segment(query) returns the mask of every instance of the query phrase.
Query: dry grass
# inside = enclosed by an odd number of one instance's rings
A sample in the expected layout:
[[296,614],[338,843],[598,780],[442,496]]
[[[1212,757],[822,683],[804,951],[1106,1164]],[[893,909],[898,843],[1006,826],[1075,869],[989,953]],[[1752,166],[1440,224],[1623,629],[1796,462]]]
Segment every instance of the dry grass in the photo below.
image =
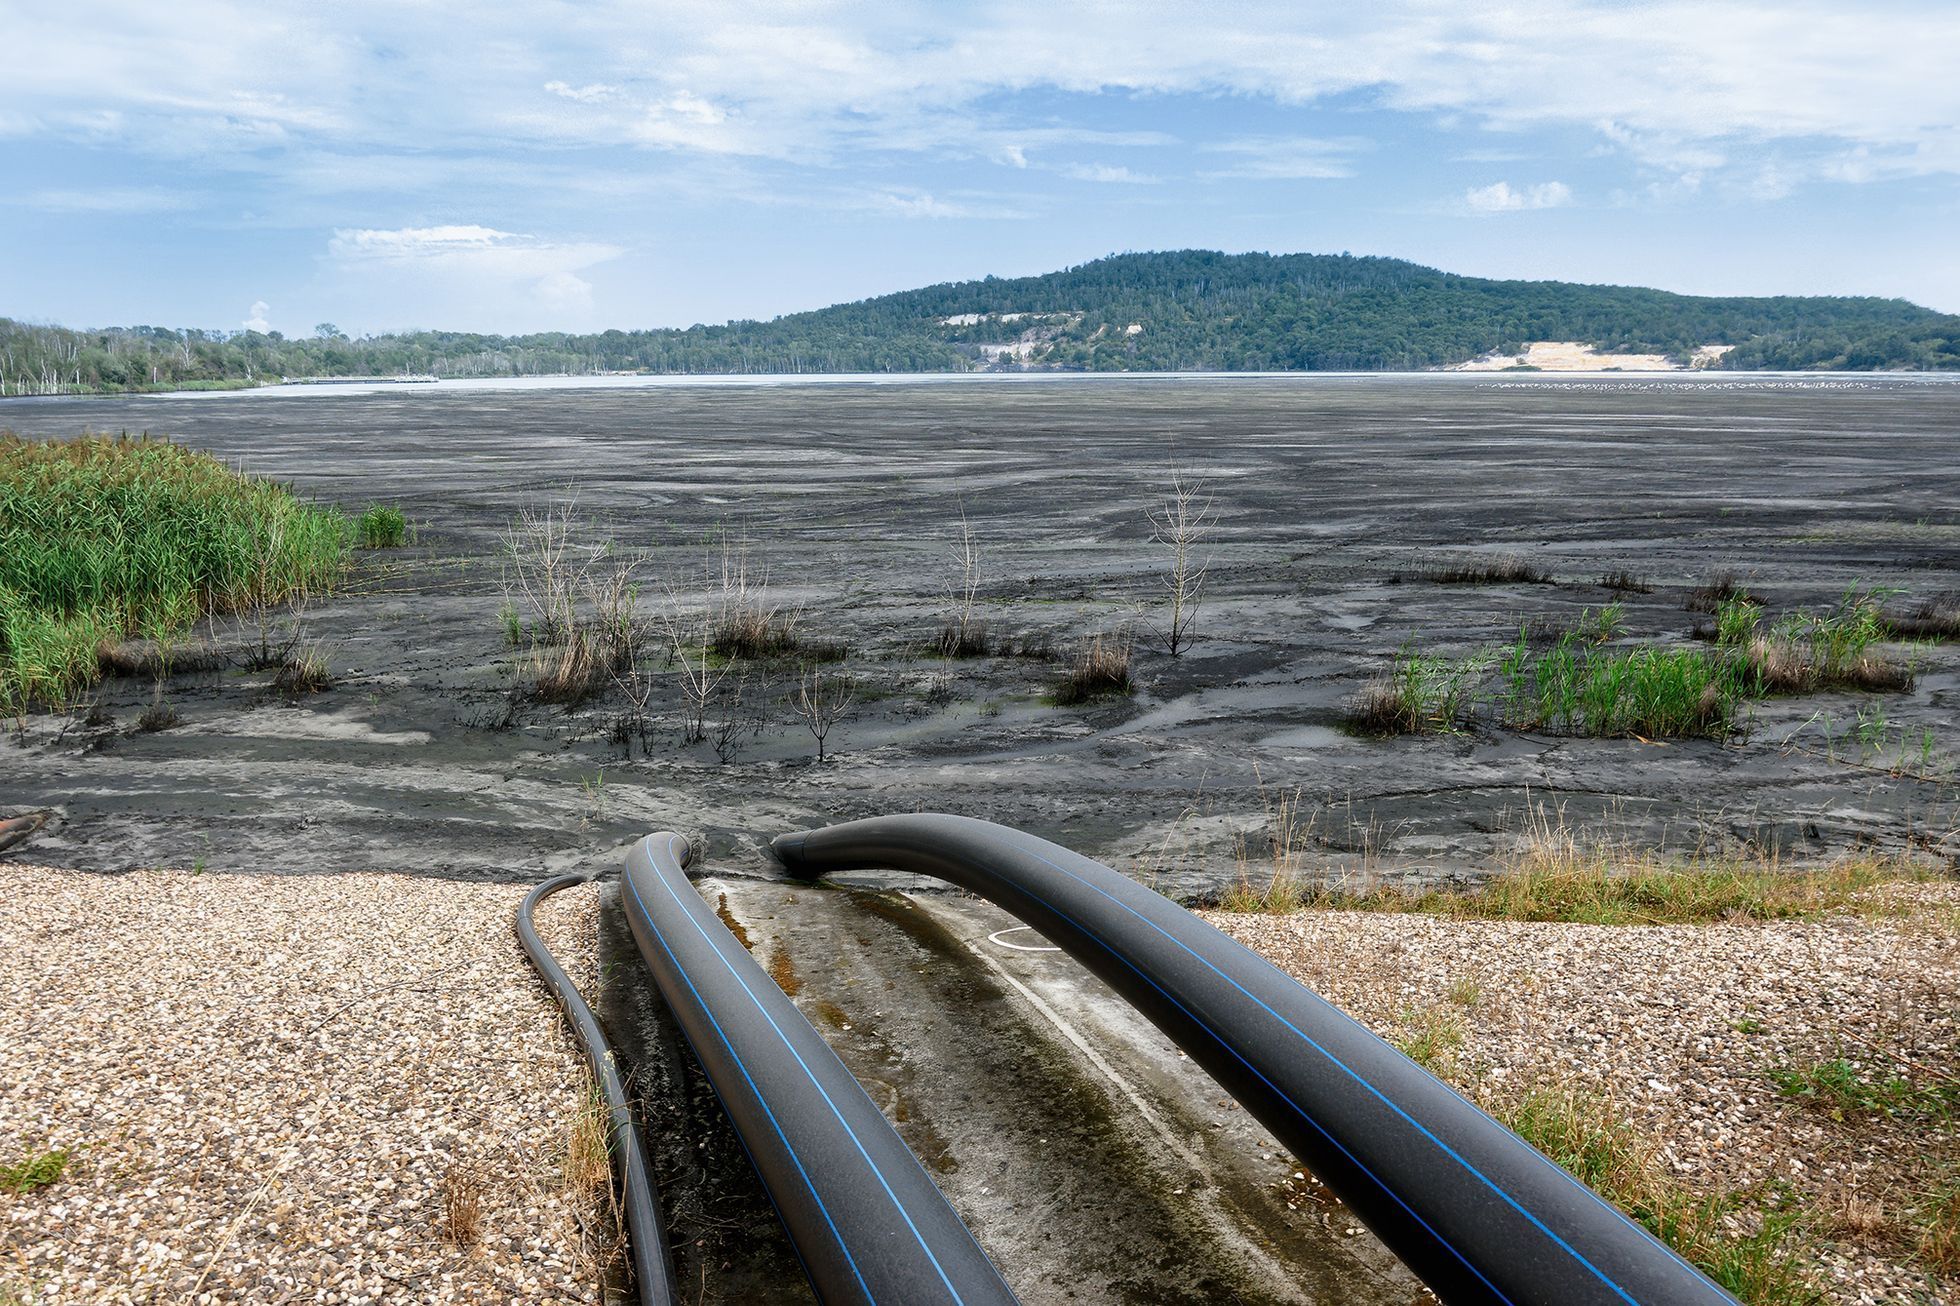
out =
[[442,1237],[453,1246],[466,1249],[475,1246],[481,1238],[481,1217],[484,1186],[481,1175],[474,1166],[457,1163],[445,1175],[441,1183]]
[[1620,568],[1606,572],[1597,583],[1600,587],[1618,592],[1647,594],[1652,592],[1653,586],[1650,581],[1624,568]]
[[1428,573],[1426,577],[1431,583],[1478,585],[1550,583],[1550,576],[1520,556],[1505,555],[1493,558],[1468,558],[1449,563]]
[[744,600],[727,605],[714,620],[707,645],[710,651],[724,658],[761,659],[786,657],[796,652],[800,643],[796,630],[797,613],[783,612],[754,601]]
[[1071,706],[1105,696],[1129,693],[1133,687],[1132,672],[1132,641],[1127,634],[1120,633],[1115,635],[1098,634],[1080,648],[1070,669],[1053,689],[1052,700],[1058,706]]
[[1944,640],[1960,638],[1960,594],[1948,593],[1924,601],[1908,614],[1887,614],[1883,619],[1888,636],[1895,639]]
[[278,668],[273,681],[274,687],[282,692],[295,695],[321,692],[335,684],[330,664],[323,650],[315,643],[300,643],[290,650]]
[[529,655],[530,694],[536,701],[571,706],[584,702],[611,682],[616,663],[611,650],[604,640],[588,627],[579,624],[566,637],[555,643],[534,646]]
[[1685,611],[1712,614],[1725,603],[1739,602],[1761,607],[1762,600],[1745,589],[1733,571],[1722,570],[1711,573],[1690,591],[1684,602]]
[[952,620],[943,625],[931,644],[931,652],[937,656],[960,659],[990,656],[994,652],[985,622],[965,620]]
[[1516,845],[1489,879],[1469,890],[1422,889],[1320,882],[1304,865],[1312,823],[1297,794],[1268,803],[1266,862],[1256,867],[1240,842],[1238,883],[1220,895],[1215,906],[1224,911],[1284,913],[1308,908],[1420,913],[1462,919],[1587,923],[1602,925],[1670,924],[1810,918],[1837,911],[1884,916],[1897,910],[1878,890],[1886,885],[1942,879],[1940,872],[1905,854],[1860,853],[1817,867],[1788,866],[1775,852],[1707,853],[1672,859],[1626,843],[1582,836],[1538,808]]

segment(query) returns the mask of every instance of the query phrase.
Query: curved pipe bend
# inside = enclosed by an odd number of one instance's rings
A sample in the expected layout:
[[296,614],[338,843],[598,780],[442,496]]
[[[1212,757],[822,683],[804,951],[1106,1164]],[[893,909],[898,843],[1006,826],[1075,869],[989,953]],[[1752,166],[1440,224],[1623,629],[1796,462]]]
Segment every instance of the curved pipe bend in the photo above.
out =
[[1083,963],[1165,1032],[1303,1161],[1445,1302],[1733,1306],[1735,1300],[1550,1160],[1342,1012],[1256,954],[1161,896],[1105,866],[1029,834],[975,819],[930,814],[872,818],[779,838],[772,847],[788,870],[803,877],[850,869],[887,868],[938,877],[996,903]]
[[911,1152],[827,1044],[718,918],[684,876],[687,842],[675,833],[657,833],[640,840],[628,857],[621,901],[640,951],[747,1151],[823,1303],[904,1303],[908,1306],[1004,1306],[1017,1300]]
[[613,1053],[594,1012],[540,937],[534,922],[535,909],[546,897],[590,879],[584,875],[563,875],[540,884],[524,898],[516,917],[516,931],[523,949],[554,994],[608,1103],[611,1149],[621,1179],[621,1195],[635,1277],[637,1300],[644,1306],[670,1306],[676,1300],[663,1222],[642,1136],[632,1116],[628,1096]]

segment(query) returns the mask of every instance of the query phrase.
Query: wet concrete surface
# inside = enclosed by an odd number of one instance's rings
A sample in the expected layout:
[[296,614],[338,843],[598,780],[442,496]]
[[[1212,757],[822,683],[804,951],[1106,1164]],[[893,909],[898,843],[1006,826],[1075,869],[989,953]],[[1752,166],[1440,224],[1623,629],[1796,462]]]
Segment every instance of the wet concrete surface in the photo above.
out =
[[[8,401],[0,423],[35,436],[115,429],[167,433],[343,506],[396,502],[419,530],[413,549],[359,555],[350,585],[305,614],[341,679],[328,693],[293,702],[235,668],[178,677],[167,691],[183,723],[154,735],[133,730],[154,689],[145,680],[105,684],[94,719],[35,717],[0,745],[1,804],[55,811],[36,858],[101,869],[165,863],[298,871],[364,868],[531,880],[653,827],[679,827],[736,870],[767,874],[766,838],[787,829],[891,810],[948,810],[1007,821],[1188,894],[1231,879],[1235,838],[1264,824],[1260,794],[1300,789],[1314,818],[1315,859],[1337,873],[1477,874],[1538,804],[1655,844],[1753,839],[1802,857],[1954,826],[1953,786],[1825,756],[1823,729],[1847,730],[1867,701],[1847,695],[1765,702],[1745,740],[1656,744],[1487,733],[1377,742],[1338,732],[1339,705],[1407,643],[1458,653],[1514,638],[1519,624],[1623,601],[1628,639],[1682,638],[1695,627],[1683,596],[1713,570],[1733,570],[1777,610],[1832,602],[1851,584],[1896,586],[1901,606],[1960,586],[1960,384],[1924,378],[1539,379],[1435,377],[1208,380],[1060,378],[1024,384],[775,386]],[[794,668],[758,666],[730,761],[680,740],[676,687],[656,691],[651,749],[628,757],[606,736],[623,708],[617,694],[575,710],[511,701],[517,658],[502,640],[500,536],[521,508],[575,499],[586,541],[608,540],[640,560],[644,595],[697,597],[717,536],[738,536],[808,635],[848,641],[861,698],[823,766],[783,701]],[[994,631],[1068,648],[1096,630],[1137,630],[1139,692],[1075,710],[1042,703],[1058,667],[1025,657],[951,662],[918,655],[942,618],[962,510],[983,548],[981,610]],[[1197,645],[1175,660],[1159,649],[1164,559],[1146,517],[1176,468],[1209,478],[1219,515]],[[1918,688],[1881,702],[1893,740],[1932,729],[1937,775],[1952,765],[1960,659],[1945,645],[1918,651]],[[1439,562],[1513,553],[1552,574],[1556,585],[1444,586],[1422,579]],[[1653,581],[1650,594],[1615,594],[1593,582],[1621,567]]]
[[[918,1156],[1018,1293],[1029,1302],[1405,1303],[1421,1300],[1421,1285],[1202,1072],[1094,977],[992,906],[971,898],[725,879],[708,875],[697,886],[834,1048]],[[658,1005],[624,985],[607,1014],[635,1068],[669,1213],[679,1282],[717,1301],[808,1301],[763,1195]],[[638,959],[621,926],[607,931],[608,960],[630,968]]]

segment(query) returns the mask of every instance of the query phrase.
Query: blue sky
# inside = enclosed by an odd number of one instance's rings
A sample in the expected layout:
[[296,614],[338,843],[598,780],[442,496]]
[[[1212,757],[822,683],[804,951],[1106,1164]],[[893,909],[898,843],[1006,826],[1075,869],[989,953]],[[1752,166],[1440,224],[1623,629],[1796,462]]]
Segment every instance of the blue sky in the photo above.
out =
[[78,325],[266,326],[298,335],[327,320],[355,332],[422,326],[503,331],[665,326],[787,312],[943,280],[1048,271],[1115,251],[1188,247],[1387,254],[1472,274],[1647,284],[1694,293],[1875,293],[1960,310],[1960,4],[1730,0],[1720,3],[1071,3],[614,3],[119,3],[14,6],[0,36],[0,315]]

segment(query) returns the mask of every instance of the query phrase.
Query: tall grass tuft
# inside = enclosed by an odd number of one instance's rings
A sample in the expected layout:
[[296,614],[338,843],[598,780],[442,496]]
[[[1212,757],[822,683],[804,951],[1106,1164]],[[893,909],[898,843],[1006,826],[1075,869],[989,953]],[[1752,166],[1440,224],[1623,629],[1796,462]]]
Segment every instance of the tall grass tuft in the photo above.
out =
[[1132,689],[1132,642],[1128,635],[1119,633],[1115,635],[1098,634],[1080,648],[1070,669],[1056,685],[1052,695],[1054,703],[1061,706],[1070,706],[1108,695],[1128,694]]
[[362,547],[372,549],[399,547],[405,543],[407,535],[407,519],[399,508],[386,505],[373,505],[363,511],[355,521],[355,531]]
[[281,603],[330,586],[345,566],[347,523],[338,511],[302,503],[287,487],[236,473],[211,456],[160,439],[86,436],[70,440],[31,441],[0,433],[0,711],[20,712],[33,702],[62,705],[99,676],[98,648],[135,636],[168,636],[204,615]]

